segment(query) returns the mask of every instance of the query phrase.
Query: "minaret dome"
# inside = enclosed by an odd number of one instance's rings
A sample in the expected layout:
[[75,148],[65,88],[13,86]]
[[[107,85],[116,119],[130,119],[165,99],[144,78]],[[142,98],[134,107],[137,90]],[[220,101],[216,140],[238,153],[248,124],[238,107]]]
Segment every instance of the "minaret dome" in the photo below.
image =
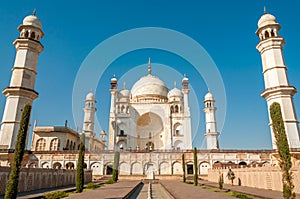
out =
[[38,17],[34,14],[36,14],[36,11],[33,11],[35,12],[31,15],[27,16],[23,19],[23,23],[18,27],[18,29],[20,33],[20,38],[23,39],[31,39],[37,41],[39,41],[44,35],[43,31],[42,30],[42,24]]
[[87,100],[93,100],[94,102],[95,98],[95,97],[93,93],[91,92],[87,94],[86,99]]
[[257,35],[259,36],[260,40],[264,40],[269,38],[272,37],[278,37],[278,32],[281,28],[280,24],[276,22],[276,17],[271,14],[267,13],[266,14],[266,10],[265,12],[261,17],[258,22],[258,28],[256,32]]

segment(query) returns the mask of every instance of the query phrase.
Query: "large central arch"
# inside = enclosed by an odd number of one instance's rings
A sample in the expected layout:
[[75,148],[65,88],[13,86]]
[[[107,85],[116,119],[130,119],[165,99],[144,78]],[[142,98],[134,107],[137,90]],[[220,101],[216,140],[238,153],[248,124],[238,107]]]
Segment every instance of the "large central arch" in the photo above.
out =
[[[136,125],[137,145],[138,146],[142,149],[159,149],[163,147],[164,146],[162,141],[163,137],[163,133],[164,127],[162,120],[160,116],[152,112],[147,112],[140,116],[137,121]],[[151,145],[148,144],[151,143]]]

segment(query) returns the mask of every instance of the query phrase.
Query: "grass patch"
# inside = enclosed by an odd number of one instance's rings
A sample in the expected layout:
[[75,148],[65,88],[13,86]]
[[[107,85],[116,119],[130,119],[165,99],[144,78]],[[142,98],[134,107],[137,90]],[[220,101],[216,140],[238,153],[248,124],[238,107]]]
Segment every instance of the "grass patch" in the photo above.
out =
[[113,181],[113,179],[111,179],[107,180],[104,184],[113,184],[117,182]]
[[200,185],[201,188],[204,189],[205,189],[216,192],[220,192],[221,190],[217,188],[213,187],[208,187],[204,185]]
[[209,188],[209,190],[216,192],[220,192],[220,189],[218,188]]
[[232,196],[237,197],[235,198],[246,199],[251,199],[253,198],[245,194],[240,193],[232,192]]
[[[203,184],[202,184],[198,186],[200,187],[200,188],[209,190],[214,192],[218,192],[219,193],[224,194],[238,198],[243,199],[253,199],[253,198],[247,195],[242,193],[238,193],[233,191],[220,189],[216,187],[212,187],[206,186]],[[193,182],[185,182],[188,184],[193,184]]]
[[238,193],[233,191],[228,191],[230,192],[225,192],[224,194],[238,198],[243,199],[253,199],[253,198],[247,195],[242,193]]
[[89,189],[92,190],[100,187],[100,185],[98,184],[96,184],[92,182],[88,183],[85,188],[85,189]]
[[44,195],[44,198],[47,199],[58,199],[66,197],[70,196],[69,195],[68,193],[60,191],[54,191],[56,192],[51,192]]

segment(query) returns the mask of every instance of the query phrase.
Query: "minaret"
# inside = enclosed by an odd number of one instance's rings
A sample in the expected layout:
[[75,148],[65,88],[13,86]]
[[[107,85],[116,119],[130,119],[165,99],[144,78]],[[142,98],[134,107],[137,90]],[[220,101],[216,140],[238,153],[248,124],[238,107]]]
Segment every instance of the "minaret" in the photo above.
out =
[[34,13],[24,18],[23,23],[17,28],[21,35],[14,42],[16,49],[16,55],[14,65],[12,69],[12,75],[10,85],[4,89],[2,93],[6,96],[6,102],[2,122],[0,136],[0,148],[9,149],[14,149],[20,121],[23,109],[26,104],[32,104],[33,100],[38,97],[38,93],[34,90],[37,70],[38,55],[43,51],[43,47],[40,41],[44,34],[42,30],[42,25],[39,19],[35,15],[35,10]]
[[109,132],[108,149],[110,150],[114,150],[115,146],[117,132],[116,115],[115,109],[116,105],[116,99],[118,91],[117,89],[118,83],[117,85],[117,80],[115,76],[114,74],[114,76],[111,80],[111,87],[110,91],[111,95],[111,104],[110,111],[109,128]]
[[218,140],[219,133],[217,131],[216,118],[215,116],[216,108],[214,105],[215,99],[214,101],[213,95],[209,92],[205,95],[205,99],[204,101],[205,107],[203,111],[205,112],[206,124],[206,133],[205,133],[207,144],[207,148],[208,150],[215,149],[219,149],[219,145]]
[[[279,36],[279,31],[281,27],[276,21],[276,19],[272,14],[267,14],[265,9],[264,13],[258,22],[258,28],[256,32],[260,39],[260,41],[255,48],[260,52],[262,61],[263,71],[265,85],[265,89],[260,95],[265,98],[267,102],[270,122],[271,123],[270,114],[269,108],[273,102],[278,102],[281,106],[282,115],[289,144],[290,148],[300,148],[299,135],[298,122],[296,116],[293,99],[294,94],[297,92],[295,87],[290,86],[287,75],[287,67],[285,66],[283,54],[283,48],[285,41],[283,37]],[[274,150],[276,147],[274,134],[272,129],[272,125],[270,123],[272,138],[272,143]]]
[[85,146],[87,150],[91,150],[91,146],[93,145],[92,141],[95,136],[94,129],[94,118],[96,110],[95,105],[96,102],[94,94],[91,92],[87,94],[85,102],[84,115],[83,133],[85,133]]
[[188,96],[190,91],[189,87],[189,83],[188,79],[185,74],[184,77],[182,80],[182,90],[183,94],[184,110],[183,108],[184,114],[183,127],[185,139],[184,143],[185,149],[192,149],[192,145],[191,128],[191,120],[190,115],[189,100]]

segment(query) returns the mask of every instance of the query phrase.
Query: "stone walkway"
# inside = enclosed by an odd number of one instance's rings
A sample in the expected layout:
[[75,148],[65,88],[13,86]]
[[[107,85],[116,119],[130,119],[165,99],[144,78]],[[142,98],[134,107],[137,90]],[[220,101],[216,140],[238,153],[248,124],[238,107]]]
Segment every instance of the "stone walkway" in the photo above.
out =
[[[159,194],[165,192],[164,187],[170,194],[173,198],[180,199],[194,199],[198,198],[217,199],[221,198],[228,199],[233,198],[233,197],[220,193],[198,187],[188,184],[182,182],[177,180],[163,180],[159,181],[163,186],[162,188],[159,184],[153,184],[153,196],[157,198],[168,198]],[[110,199],[114,198],[115,199],[122,198],[128,194],[135,187],[141,182],[139,181],[120,181],[117,183],[103,186],[99,188],[94,190],[90,190],[79,194],[74,194],[67,198],[74,199],[80,198],[91,199]],[[250,196],[254,199],[282,199],[282,192],[263,189],[254,188],[242,186],[233,186],[224,184],[224,190],[230,190],[246,194]],[[18,198],[22,199],[35,198],[39,196],[43,195],[43,193],[23,193],[22,196],[18,195]],[[218,188],[218,185],[219,184],[207,181],[199,180],[199,185],[204,185],[210,187],[214,187]],[[140,192],[141,196],[147,189],[148,185],[146,183]],[[58,188],[54,191],[64,191],[72,188]],[[297,194],[296,198],[300,198],[300,194]],[[44,190],[44,193],[50,191],[52,190]],[[0,196],[0,199],[4,197]]]
[[226,199],[233,199],[234,197],[229,196],[222,193],[214,192],[210,190],[203,189],[200,187],[198,187],[188,184],[178,181],[172,180],[168,180],[170,181],[162,180],[164,181],[160,181],[160,182],[171,194],[175,199],[197,199],[201,198],[206,199],[221,199],[219,198]]
[[[239,186],[235,185],[233,186],[226,184],[225,183],[223,188],[228,190],[229,189],[233,191],[246,194],[253,197],[253,198],[270,199],[282,199],[282,192],[264,189],[255,188],[243,186]],[[218,187],[218,184],[213,182],[199,180],[199,184],[201,184],[212,187]],[[298,194],[297,193],[296,198],[300,198],[300,195]]]
[[127,195],[132,189],[140,183],[140,181],[118,181],[120,182],[114,184],[108,185],[98,188],[94,190],[90,190],[85,192],[72,195],[66,198],[73,199],[83,199],[81,198],[88,199],[120,199]]

